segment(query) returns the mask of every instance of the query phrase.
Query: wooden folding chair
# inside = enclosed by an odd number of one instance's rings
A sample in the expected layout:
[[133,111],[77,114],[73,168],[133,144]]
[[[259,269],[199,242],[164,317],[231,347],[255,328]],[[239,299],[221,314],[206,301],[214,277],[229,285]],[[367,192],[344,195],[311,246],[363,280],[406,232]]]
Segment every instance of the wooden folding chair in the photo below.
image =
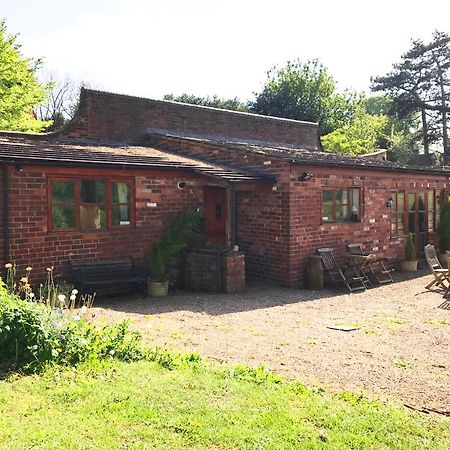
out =
[[430,244],[425,246],[424,251],[425,257],[429,267],[435,278],[426,286],[426,289],[430,289],[435,286],[447,290],[450,284],[449,271],[443,268],[437,256],[436,251],[434,246]]
[[333,249],[329,248],[321,248],[317,250],[321,258],[323,264],[330,278],[335,285],[342,284],[351,292],[359,291],[367,289],[364,283],[364,277],[356,276],[352,274],[348,274],[346,268],[341,269],[334,258]]
[[392,279],[391,273],[395,269],[387,269],[381,259],[377,259],[375,255],[363,254],[362,244],[358,243],[347,245],[348,251],[352,255],[364,256],[368,258],[371,257],[369,261],[361,267],[361,270],[365,276],[366,276],[370,279],[374,280],[379,284],[384,284],[393,282],[393,277]]

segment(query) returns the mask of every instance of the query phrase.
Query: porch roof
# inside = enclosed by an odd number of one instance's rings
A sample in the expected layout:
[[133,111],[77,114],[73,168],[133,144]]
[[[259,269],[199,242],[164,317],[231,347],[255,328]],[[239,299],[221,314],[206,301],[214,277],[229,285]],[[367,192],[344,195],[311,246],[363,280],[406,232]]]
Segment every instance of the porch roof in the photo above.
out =
[[0,137],[0,161],[16,164],[29,164],[71,166],[117,167],[135,169],[159,169],[164,170],[187,171],[233,183],[272,183],[276,180],[273,175],[241,167],[215,163],[202,158],[187,157],[145,146],[141,146],[124,143],[103,142],[53,137],[49,135],[43,135],[7,132],[1,132]]

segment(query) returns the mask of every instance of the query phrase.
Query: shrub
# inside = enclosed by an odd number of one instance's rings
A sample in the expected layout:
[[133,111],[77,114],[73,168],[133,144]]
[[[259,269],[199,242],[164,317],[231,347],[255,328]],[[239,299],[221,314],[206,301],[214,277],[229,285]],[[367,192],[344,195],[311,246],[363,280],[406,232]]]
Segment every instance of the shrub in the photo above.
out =
[[128,331],[127,321],[115,326],[108,326],[97,328],[79,315],[72,315],[69,310],[63,308],[53,308],[42,303],[23,300],[7,291],[0,279],[0,360],[4,365],[1,370],[13,370],[22,369],[26,371],[37,370],[47,363],[56,363],[66,365],[72,365],[80,362],[98,360],[106,358],[115,358],[126,361],[133,361],[141,359],[144,355],[140,342],[140,334]]
[[160,239],[153,247],[146,257],[148,264],[150,275],[152,281],[161,282],[167,281],[167,270],[174,262],[179,253],[186,247],[189,235],[193,232],[199,223],[201,215],[199,211],[191,209],[178,215],[173,223],[168,226],[163,233]]
[[417,259],[415,249],[413,237],[412,233],[410,231],[407,236],[405,250],[405,259],[408,261],[414,261]]

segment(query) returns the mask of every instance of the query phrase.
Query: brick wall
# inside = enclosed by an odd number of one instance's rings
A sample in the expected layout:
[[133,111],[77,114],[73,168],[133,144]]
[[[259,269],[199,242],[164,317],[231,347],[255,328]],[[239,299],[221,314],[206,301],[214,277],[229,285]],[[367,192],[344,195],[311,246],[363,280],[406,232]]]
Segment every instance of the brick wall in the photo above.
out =
[[[330,167],[307,165],[298,165],[248,151],[230,149],[223,145],[209,142],[198,142],[172,137],[153,136],[150,142],[157,147],[193,156],[197,155],[266,171],[277,177],[277,183],[270,192],[237,192],[237,243],[246,256],[246,268],[248,274],[294,286],[304,286],[307,258],[322,247],[335,247],[338,258],[342,258],[346,251],[346,243],[362,242],[366,250],[388,259],[392,265],[403,256],[403,239],[391,239],[390,222],[390,210],[385,206],[392,190],[421,191],[429,189],[447,189],[448,181],[446,176],[411,172],[404,173],[385,170],[358,169],[341,166]],[[361,222],[333,223],[322,224],[322,187],[359,187],[363,190],[364,214]],[[299,183],[298,178],[304,171],[314,173],[314,179]],[[430,236],[435,242],[437,236]]]
[[[188,252],[186,256],[185,281],[186,288],[195,291],[216,292],[220,291],[228,293],[232,293],[241,291],[245,289],[245,255],[241,252],[230,251],[219,256],[215,250],[200,249]],[[220,275],[219,273],[218,258],[220,258]]]
[[184,104],[174,102],[153,100],[89,90],[82,90],[79,109],[77,115],[64,134],[74,137],[123,141],[134,141],[144,139],[147,128],[157,128],[203,134],[223,136],[246,139],[255,139],[277,143],[300,144],[306,145],[316,148],[320,148],[319,134],[317,124],[229,111]]
[[[401,173],[389,171],[378,171],[335,167],[331,168],[316,166],[294,166],[291,175],[291,186],[289,202],[290,216],[290,231],[291,241],[289,247],[289,284],[294,286],[303,285],[307,258],[316,252],[317,248],[328,247],[334,248],[337,258],[342,261],[346,251],[346,245],[350,243],[362,243],[366,252],[374,253],[381,258],[387,258],[388,265],[393,266],[404,256],[404,238],[391,238],[391,224],[390,209],[385,205],[393,190],[403,190],[407,192],[421,192],[429,190],[448,190],[448,177],[419,173]],[[361,222],[322,223],[321,205],[322,201],[322,189],[328,187],[360,187],[363,191],[363,210]],[[304,171],[314,173],[314,178],[305,182],[298,182],[298,176]],[[433,232],[429,237],[432,242],[438,241]]]
[[[119,176],[134,180],[136,195],[136,226],[117,229],[93,231],[57,231],[49,232],[47,217],[47,179],[55,168],[26,167],[24,172],[18,172],[11,166],[10,171],[10,258],[22,271],[29,263],[33,268],[33,278],[38,281],[44,277],[46,268],[53,265],[56,273],[64,279],[69,277],[69,259],[82,259],[105,258],[128,256],[143,260],[145,254],[159,237],[166,225],[171,222],[177,213],[191,207],[201,205],[203,201],[202,191],[203,181],[183,175],[183,179],[188,181],[188,188],[183,190],[177,188],[178,176],[170,174],[162,175],[147,175],[143,172],[121,171]],[[98,177],[83,169],[77,169],[76,174],[93,179]],[[101,176],[118,178],[117,172],[111,173],[104,169]],[[74,175],[73,169],[68,169],[68,174]],[[150,207],[147,203],[156,204],[156,207]],[[64,176],[59,169],[58,176]]]

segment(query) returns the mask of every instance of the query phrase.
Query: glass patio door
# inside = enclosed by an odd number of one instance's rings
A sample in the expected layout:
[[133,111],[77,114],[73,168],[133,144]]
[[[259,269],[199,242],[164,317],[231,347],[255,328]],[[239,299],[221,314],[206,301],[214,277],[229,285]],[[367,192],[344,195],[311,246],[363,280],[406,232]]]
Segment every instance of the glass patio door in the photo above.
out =
[[408,232],[411,232],[413,235],[415,246],[417,256],[422,256],[424,252],[424,247],[427,241],[427,224],[426,217],[427,213],[426,204],[426,192],[418,192],[414,193],[408,193]]

